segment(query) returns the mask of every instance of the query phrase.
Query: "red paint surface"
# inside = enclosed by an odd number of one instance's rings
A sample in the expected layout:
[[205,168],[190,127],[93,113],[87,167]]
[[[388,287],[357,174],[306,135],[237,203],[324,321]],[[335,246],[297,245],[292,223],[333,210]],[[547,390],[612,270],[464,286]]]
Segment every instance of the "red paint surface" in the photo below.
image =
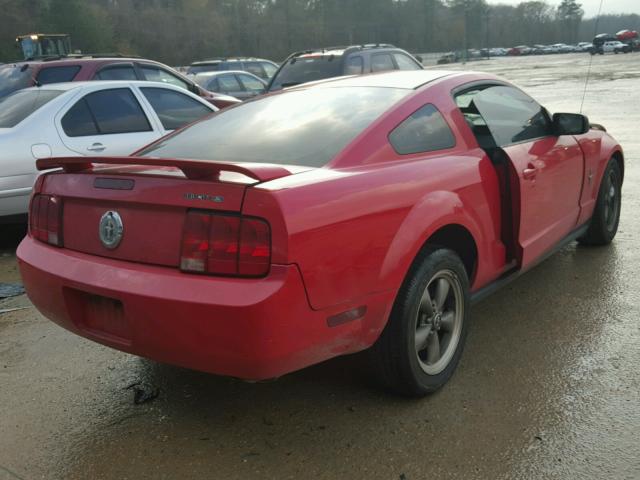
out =
[[[580,137],[550,137],[505,148],[517,178],[512,178],[516,258],[509,258],[501,236],[505,221],[500,190],[501,175],[474,138],[450,92],[459,85],[493,77],[476,74],[456,74],[417,89],[373,123],[324,168],[271,170],[264,166],[244,164],[245,181],[222,181],[209,174],[201,178],[180,173],[181,161],[167,161],[170,167],[99,165],[85,171],[49,173],[36,190],[62,197],[64,248],[54,248],[27,236],[18,249],[19,263],[30,298],[44,314],[67,329],[97,341],[139,355],[200,370],[252,379],[271,378],[338,355],[363,350],[374,343],[385,325],[396,294],[418,252],[438,229],[453,225],[463,228],[472,236],[478,255],[470,278],[473,292],[498,278],[512,265],[524,269],[591,217],[598,188],[607,160],[621,148],[605,133],[594,130]],[[264,278],[238,278],[185,273],[178,270],[184,219],[191,208],[266,219],[271,231],[271,268]],[[388,143],[387,136],[406,117],[427,103],[435,104],[455,134],[457,144],[447,151],[399,156]],[[126,228],[122,243],[115,251],[104,248],[97,237],[100,214],[109,209],[119,210]],[[96,178],[134,179],[131,191],[94,188]],[[190,197],[189,193],[225,197],[221,204]],[[364,313],[346,322],[326,322],[354,310]]]

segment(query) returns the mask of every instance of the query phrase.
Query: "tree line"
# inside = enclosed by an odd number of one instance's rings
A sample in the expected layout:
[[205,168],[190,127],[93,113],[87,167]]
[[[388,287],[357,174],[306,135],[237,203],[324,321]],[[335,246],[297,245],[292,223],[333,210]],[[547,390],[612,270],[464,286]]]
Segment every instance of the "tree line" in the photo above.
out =
[[[563,0],[557,8],[542,0],[525,1],[516,6],[487,4],[486,0],[19,0],[0,0],[0,62],[15,60],[20,56],[14,45],[15,35],[35,32],[72,34],[72,47],[85,52],[134,54],[176,65],[218,56],[249,55],[281,60],[292,51],[324,46],[372,43],[392,43],[413,52],[441,52],[465,48],[506,47],[522,44],[572,43],[591,40],[596,32],[596,19],[585,19],[581,5],[575,0]],[[598,20],[598,33],[640,28],[640,15],[605,15]]]

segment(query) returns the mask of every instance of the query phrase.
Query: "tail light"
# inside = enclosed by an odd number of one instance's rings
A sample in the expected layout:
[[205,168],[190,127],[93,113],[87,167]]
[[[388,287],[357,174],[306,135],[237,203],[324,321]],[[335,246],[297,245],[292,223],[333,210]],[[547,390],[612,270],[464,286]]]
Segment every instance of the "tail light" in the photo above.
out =
[[267,222],[261,219],[250,217],[242,217],[207,213],[200,211],[189,211],[186,216],[183,233],[180,266],[182,271],[234,276],[257,277],[266,275],[269,270],[271,253],[270,228]]
[[35,194],[32,199],[29,220],[29,230],[32,237],[49,244],[60,247],[63,245],[61,224],[62,222],[62,204],[61,199],[55,196]]

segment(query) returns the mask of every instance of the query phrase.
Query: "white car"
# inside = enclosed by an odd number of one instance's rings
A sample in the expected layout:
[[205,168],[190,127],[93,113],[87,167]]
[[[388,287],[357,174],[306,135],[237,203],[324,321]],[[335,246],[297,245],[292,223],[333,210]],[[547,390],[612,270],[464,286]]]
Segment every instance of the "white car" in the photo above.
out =
[[176,129],[210,114],[218,109],[194,94],[172,85],[143,81],[91,81],[53,84],[20,90],[0,100],[0,222],[6,223],[27,212],[30,193],[38,173],[35,164],[36,158],[97,155],[108,156],[127,155]]
[[623,53],[627,53],[631,52],[631,47],[623,42],[617,41],[608,41],[603,44],[602,49],[603,53],[616,53],[614,54]]
[[579,51],[584,52],[589,52],[593,47],[593,43],[589,42],[580,42],[577,46]]

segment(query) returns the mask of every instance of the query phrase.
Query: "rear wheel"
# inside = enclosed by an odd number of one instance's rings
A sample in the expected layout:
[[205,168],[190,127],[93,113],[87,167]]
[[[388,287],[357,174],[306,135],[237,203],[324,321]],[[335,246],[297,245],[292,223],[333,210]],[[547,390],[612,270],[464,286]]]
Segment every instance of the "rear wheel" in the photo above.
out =
[[384,384],[398,393],[415,396],[422,396],[436,390],[446,383],[452,375],[461,357],[466,336],[469,304],[469,285],[466,271],[460,259],[453,251],[446,249],[428,249],[419,257],[398,295],[388,323],[372,351],[379,375]]
[[621,207],[621,172],[618,163],[615,159],[611,159],[605,171],[602,179],[594,213],[588,230],[586,234],[578,239],[579,242],[586,245],[605,245],[610,243],[616,235],[619,223]]

